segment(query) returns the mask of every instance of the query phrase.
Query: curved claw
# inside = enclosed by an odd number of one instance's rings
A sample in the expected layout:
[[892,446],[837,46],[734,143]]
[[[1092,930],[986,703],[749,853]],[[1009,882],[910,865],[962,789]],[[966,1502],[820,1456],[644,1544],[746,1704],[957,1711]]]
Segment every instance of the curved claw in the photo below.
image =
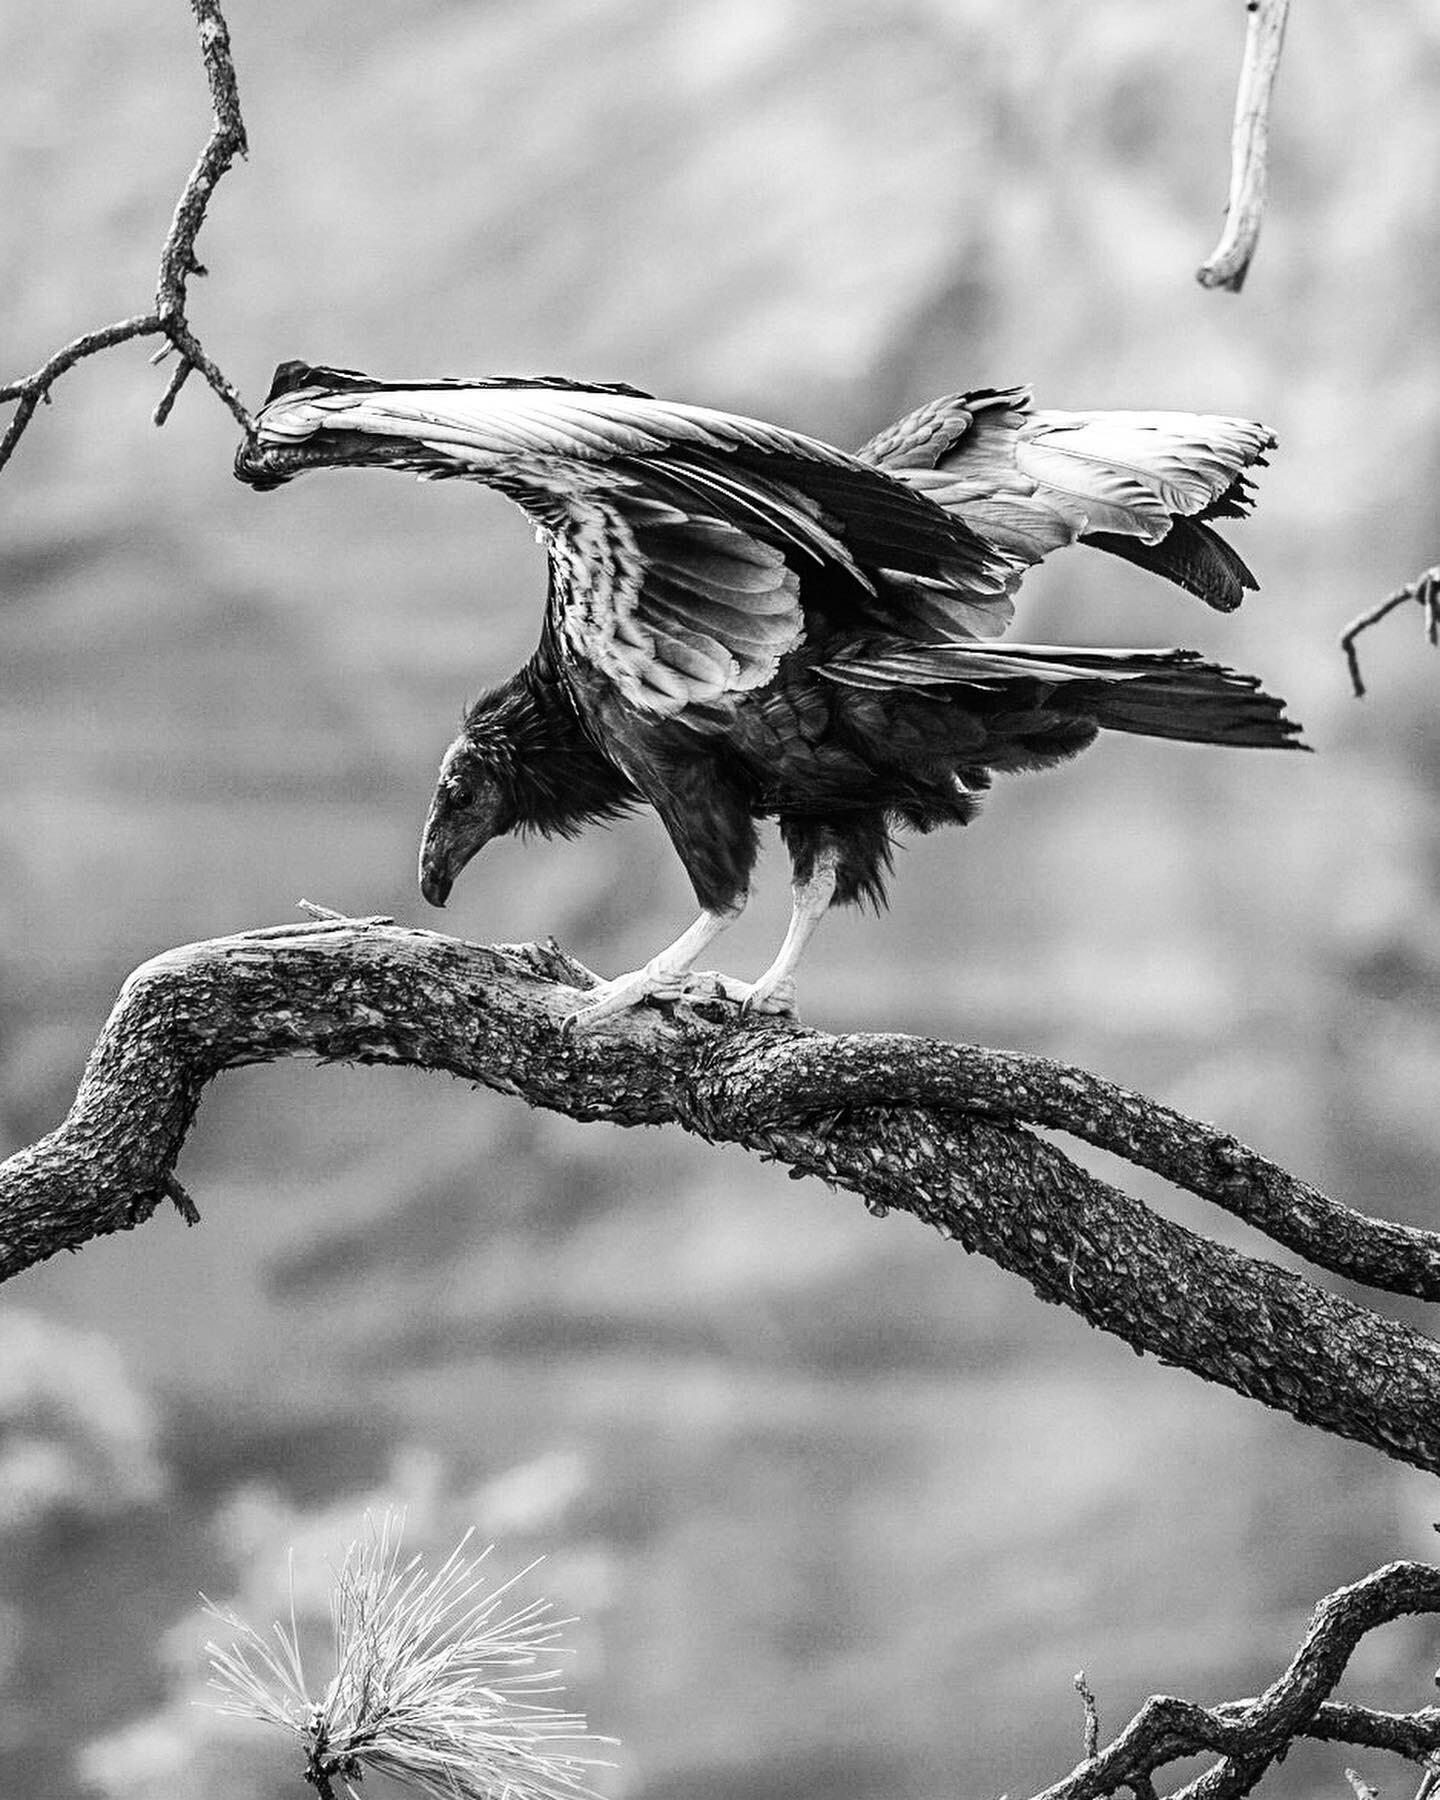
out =
[[764,977],[751,986],[741,1001],[741,1016],[746,1019],[756,1016],[794,1016],[796,1012],[796,985],[793,977],[786,976],[768,983]]

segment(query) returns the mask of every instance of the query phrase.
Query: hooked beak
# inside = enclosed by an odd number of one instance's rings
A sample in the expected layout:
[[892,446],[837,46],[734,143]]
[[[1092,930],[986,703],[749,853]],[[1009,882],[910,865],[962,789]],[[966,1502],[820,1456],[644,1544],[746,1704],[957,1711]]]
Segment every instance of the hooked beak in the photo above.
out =
[[451,808],[448,817],[442,817],[442,803],[438,797],[432,803],[423,834],[419,857],[419,886],[423,897],[432,906],[444,908],[455,880],[474,855],[497,834],[497,807],[489,809],[476,806],[458,817]]

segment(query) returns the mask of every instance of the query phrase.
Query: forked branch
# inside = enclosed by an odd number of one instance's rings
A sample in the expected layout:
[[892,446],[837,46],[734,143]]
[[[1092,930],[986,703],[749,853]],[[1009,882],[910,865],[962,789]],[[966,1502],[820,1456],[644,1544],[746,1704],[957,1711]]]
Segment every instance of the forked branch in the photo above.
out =
[[1363,1636],[1403,1615],[1440,1613],[1440,1569],[1416,1562],[1397,1562],[1327,1596],[1317,1607],[1295,1657],[1273,1684],[1257,1697],[1207,1707],[1170,1697],[1152,1697],[1117,1737],[1034,1800],[1098,1800],[1126,1788],[1136,1794],[1154,1794],[1154,1776],[1169,1764],[1201,1753],[1218,1759],[1203,1773],[1173,1793],[1169,1800],[1234,1800],[1251,1791],[1297,1739],[1310,1738],[1387,1751],[1430,1768],[1440,1746],[1440,1707],[1427,1707],[1408,1714],[1392,1714],[1329,1699]]
[[1231,145],[1231,173],[1225,225],[1218,245],[1196,274],[1202,286],[1240,292],[1258,244],[1267,191],[1270,108],[1281,55],[1290,0],[1247,0],[1247,35],[1236,99]]
[[633,1125],[675,1124],[713,1141],[733,1142],[861,1196],[873,1212],[902,1208],[1026,1280],[1036,1293],[1154,1356],[1406,1462],[1440,1473],[1440,1348],[1427,1337],[1277,1266],[1186,1231],[1083,1168],[1029,1127],[1057,1128],[1106,1147],[1249,1220],[1319,1266],[1397,1292],[1429,1297],[1440,1291],[1440,1235],[1373,1221],[1330,1200],[1221,1132],[1061,1063],[895,1035],[828,1036],[785,1024],[742,1024],[730,1004],[636,1011],[599,1032],[571,1037],[562,1027],[594,977],[555,948],[482,946],[385,923],[329,919],[188,945],[156,957],[129,977],[95,1047],[68,1118],[54,1133],[0,1165],[0,1279],[97,1235],[138,1225],[166,1198],[185,1200],[172,1172],[205,1084],[222,1070],[289,1057],[402,1064],[447,1071],[578,1119]]
[[16,406],[0,439],[0,468],[4,467],[42,402],[48,402],[55,382],[81,360],[125,342],[159,335],[168,340],[156,360],[174,350],[180,359],[154,414],[154,424],[163,425],[189,373],[198,370],[247,432],[252,421],[236,389],[207,354],[189,324],[186,310],[189,279],[206,272],[195,254],[195,244],[216,185],[237,158],[246,155],[247,144],[226,23],[217,0],[189,0],[195,16],[212,105],[212,126],[204,148],[182,191],[160,258],[153,310],[88,332],[55,352],[30,376],[0,387],[0,402],[13,402]]

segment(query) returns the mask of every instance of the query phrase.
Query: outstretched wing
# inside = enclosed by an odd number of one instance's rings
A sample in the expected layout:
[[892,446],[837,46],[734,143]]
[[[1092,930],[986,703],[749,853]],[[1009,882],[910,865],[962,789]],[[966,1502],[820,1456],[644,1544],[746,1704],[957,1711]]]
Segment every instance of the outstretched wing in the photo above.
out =
[[918,577],[953,595],[956,612],[1003,605],[1019,565],[921,494],[821,441],[741,416],[653,399],[634,390],[532,382],[394,384],[291,364],[258,420],[254,447],[242,450],[236,472],[263,485],[316,466],[369,461],[404,468],[431,479],[467,477],[497,488],[522,505],[542,529],[552,560],[552,621],[563,645],[614,684],[627,701],[650,713],[670,716],[760,687],[773,678],[781,658],[819,628],[901,628],[904,583]]
[[989,539],[1030,564],[1073,541],[1082,540],[1164,576],[1220,610],[1231,610],[1256,582],[1241,558],[1207,523],[1215,518],[1244,516],[1251,501],[1245,471],[1262,462],[1274,439],[1262,426],[1243,419],[1172,412],[1064,412],[1033,409],[1028,388],[1011,388],[945,397],[919,409],[878,435],[858,453],[964,520]]

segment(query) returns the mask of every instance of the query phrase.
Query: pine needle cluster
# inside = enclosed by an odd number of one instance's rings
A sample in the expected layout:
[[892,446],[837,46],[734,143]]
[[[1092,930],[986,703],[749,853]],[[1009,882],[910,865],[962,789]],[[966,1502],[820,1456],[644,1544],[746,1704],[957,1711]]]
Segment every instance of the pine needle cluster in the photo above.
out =
[[307,1759],[306,1778],[324,1800],[337,1800],[367,1770],[375,1770],[436,1800],[593,1800],[587,1774],[604,1760],[582,1752],[610,1741],[589,1734],[583,1717],[550,1702],[563,1689],[550,1659],[564,1652],[557,1639],[570,1620],[553,1618],[551,1603],[540,1599],[507,1611],[507,1598],[529,1569],[493,1587],[482,1567],[491,1551],[470,1552],[471,1531],[437,1569],[428,1572],[420,1555],[402,1558],[403,1520],[388,1513],[349,1549],[331,1595],[335,1672],[320,1698],[312,1698],[303,1667],[293,1596],[288,1626],[276,1622],[267,1635],[206,1600],[207,1609],[237,1635],[229,1648],[206,1644],[220,1712],[278,1725],[300,1737]]

